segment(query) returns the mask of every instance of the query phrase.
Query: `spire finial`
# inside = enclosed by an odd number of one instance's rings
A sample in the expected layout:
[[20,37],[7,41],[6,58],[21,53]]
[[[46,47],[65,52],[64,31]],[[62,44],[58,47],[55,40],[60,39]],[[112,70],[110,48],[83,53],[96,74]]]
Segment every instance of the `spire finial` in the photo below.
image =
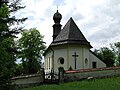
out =
[[57,13],[58,11],[58,5],[57,7]]

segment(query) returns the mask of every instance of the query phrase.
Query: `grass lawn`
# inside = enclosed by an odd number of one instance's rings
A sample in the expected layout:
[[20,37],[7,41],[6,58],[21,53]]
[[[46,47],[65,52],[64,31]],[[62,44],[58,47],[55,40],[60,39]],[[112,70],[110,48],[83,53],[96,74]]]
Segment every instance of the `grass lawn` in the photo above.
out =
[[111,77],[113,78],[98,79],[93,80],[89,81],[86,80],[78,82],[73,82],[65,83],[57,85],[53,84],[54,85],[43,85],[30,88],[21,89],[24,90],[120,90],[120,77]]

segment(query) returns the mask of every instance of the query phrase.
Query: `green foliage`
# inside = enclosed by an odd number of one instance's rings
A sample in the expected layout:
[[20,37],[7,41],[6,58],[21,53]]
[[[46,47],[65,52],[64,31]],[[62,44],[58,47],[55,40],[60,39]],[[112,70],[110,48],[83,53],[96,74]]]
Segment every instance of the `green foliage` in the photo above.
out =
[[0,10],[0,16],[1,18],[5,18],[9,16],[9,10],[7,6],[5,5],[7,4],[3,4]]
[[[1,5],[2,1],[0,1],[0,6],[1,4],[0,9],[0,90],[12,90],[11,85],[11,77],[15,76],[14,75],[15,70],[14,67],[15,69],[16,53],[17,51],[15,47],[14,38],[21,31],[21,27],[14,27],[15,24],[18,24],[26,20],[25,19],[25,18],[20,19],[16,19],[15,16],[11,16],[14,14],[11,14],[11,9],[12,11],[15,7],[19,7],[17,5],[19,4],[17,3],[21,0],[16,0],[12,3],[7,5],[5,4],[6,3],[2,4]],[[17,8],[16,11],[18,10]],[[12,29],[11,27],[12,25]]]
[[[5,87],[2,88],[4,88],[6,87],[7,84],[7,87],[9,86],[11,82],[10,78],[14,75],[15,61],[16,60],[14,55],[14,51],[13,53],[11,49],[14,44],[13,42],[13,38],[8,38],[1,41],[3,42],[0,42],[0,85],[4,85],[2,86],[5,86]],[[1,88],[3,87],[1,86]]]
[[15,36],[21,32],[23,28],[21,26],[17,26],[20,24],[24,22],[27,18],[22,18],[20,19],[16,18],[15,14],[14,16],[15,12],[16,12],[22,8],[24,8],[19,5],[20,4],[20,0],[14,0],[13,3],[9,3],[8,6],[5,4],[2,5],[0,9],[0,34],[2,38],[2,36],[5,37],[17,37]]
[[113,66],[113,64],[116,66],[120,66],[120,42],[117,42],[113,44],[110,44],[110,48],[104,47],[97,50],[97,49],[94,50],[94,54],[95,52],[97,56],[98,54],[98,56],[102,61],[103,59],[103,63],[104,61],[108,67]]
[[96,79],[89,81],[85,81],[75,82],[71,82],[58,85],[50,85],[36,86],[36,87],[21,89],[24,90],[119,90],[120,86],[120,77],[113,77],[115,78],[110,78],[100,79]]
[[116,64],[115,62],[116,66],[120,66],[120,42],[116,42],[118,43],[111,44],[111,47],[113,51],[115,53],[116,59],[115,57],[116,62]]
[[22,63],[18,63],[20,64],[16,64],[15,67],[15,74],[14,72],[15,76],[17,76],[24,74],[23,73],[23,68]]
[[13,76],[14,69],[14,65],[15,57],[12,51],[11,50],[12,46],[14,46],[14,42],[12,37],[4,37],[3,32],[5,33],[6,31],[7,28],[8,30],[7,24],[8,23],[3,21],[8,17],[9,14],[7,6],[6,6],[4,3],[0,9],[0,85],[3,85],[1,86],[0,86],[3,90],[6,86],[7,83],[7,87],[11,82],[10,80],[11,76]]
[[18,44],[19,49],[20,53],[18,54],[18,58],[22,58],[22,60],[23,66],[25,71],[28,71],[25,73],[36,73],[40,68],[40,64],[42,59],[42,55],[45,49],[45,42],[43,42],[43,37],[40,33],[36,28],[31,28],[33,29],[23,31],[22,33],[22,37],[19,39]]
[[3,36],[7,30],[8,28],[6,20],[7,19],[9,14],[8,7],[7,8],[6,4],[3,4],[1,8],[0,9],[0,40],[2,43],[3,37]]
[[113,50],[108,49],[110,48],[104,47],[102,48],[99,49],[101,50],[96,50],[94,51],[98,56],[106,65],[108,67],[110,67],[114,65],[115,58],[115,54],[111,51]]

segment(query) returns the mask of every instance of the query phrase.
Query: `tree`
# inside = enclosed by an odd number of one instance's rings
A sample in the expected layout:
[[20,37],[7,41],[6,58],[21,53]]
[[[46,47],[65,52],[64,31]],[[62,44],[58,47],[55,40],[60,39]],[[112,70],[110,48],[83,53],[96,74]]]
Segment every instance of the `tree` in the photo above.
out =
[[13,42],[13,38],[8,38],[10,39],[4,39],[0,44],[0,85],[3,85],[1,86],[0,87],[1,88],[3,89],[1,90],[5,90],[2,88],[8,89],[9,90],[11,86],[11,77],[15,76],[14,75],[15,65],[16,58],[15,57],[14,51],[13,53],[10,48],[11,48],[12,45],[14,45]]
[[116,66],[120,66],[120,42],[117,42],[113,44],[110,44],[112,49],[115,54],[115,58],[116,64],[115,62]]
[[40,33],[36,28],[31,28],[33,29],[23,31],[22,33],[22,37],[19,39],[18,43],[19,51],[22,53],[18,54],[18,57],[22,59],[23,67],[27,74],[36,73],[40,68],[40,64],[42,59],[42,55],[45,49],[45,42],[43,42],[43,37]]
[[16,63],[15,70],[15,74],[14,72],[15,76],[18,76],[23,74],[23,69],[24,71],[22,63]]
[[118,66],[120,66],[120,42],[116,42],[118,43],[114,43],[114,44],[116,48],[116,54],[117,58],[116,59],[119,63],[118,62]]
[[14,74],[14,70],[16,57],[15,58],[16,54],[17,50],[16,51],[14,40],[14,36],[15,38],[17,33],[18,35],[22,29],[21,27],[17,27],[11,28],[11,26],[13,26],[17,24],[19,24],[27,19],[25,18],[20,19],[14,18],[16,17],[11,15],[15,15],[11,13],[13,13],[20,9],[20,8],[24,8],[19,6],[18,5],[18,4],[20,0],[17,0],[12,3],[11,2],[8,6],[6,2],[3,2],[7,0],[0,0],[0,89],[3,90],[10,90],[11,88],[9,87],[11,83],[11,76],[12,78]]
[[113,50],[108,49],[110,48],[104,47],[102,48],[99,49],[101,50],[97,50],[93,51],[99,56],[97,57],[101,58],[101,60],[105,63],[107,67],[110,67],[114,65],[115,55],[112,51]]

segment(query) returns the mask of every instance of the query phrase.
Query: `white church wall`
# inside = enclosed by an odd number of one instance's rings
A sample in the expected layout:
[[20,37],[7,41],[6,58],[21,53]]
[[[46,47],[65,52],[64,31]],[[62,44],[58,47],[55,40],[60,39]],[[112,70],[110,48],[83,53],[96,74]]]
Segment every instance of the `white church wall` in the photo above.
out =
[[89,55],[90,59],[90,64],[91,62],[90,67],[90,68],[94,68],[92,66],[92,62],[96,62],[96,68],[99,68],[106,67],[106,64],[103,62],[92,53],[90,51]]
[[[54,51],[54,71],[57,72],[58,72],[58,68],[61,67],[63,67],[66,71],[67,67],[67,49],[64,47],[60,48],[55,48]],[[62,65],[60,62],[60,58],[63,58],[64,59],[64,63]]]
[[52,51],[49,50],[46,54],[44,58],[45,62],[44,60],[44,65],[45,73],[47,73],[51,72],[52,66],[52,53],[53,55]]
[[69,62],[69,68],[72,67],[72,69],[75,69],[75,57],[71,56],[74,55],[76,53],[77,56],[78,54],[78,57],[76,57],[76,69],[79,69],[83,67],[82,62],[83,64],[82,59],[82,48],[80,47],[74,46],[70,46],[69,51],[69,59],[70,57]]
[[89,55],[90,51],[89,53],[89,48],[85,47],[83,48],[84,52],[83,50],[84,54],[84,59],[83,60],[84,64],[84,68],[82,69],[86,69],[90,68]]
[[[93,68],[92,63],[92,62],[96,62],[97,66],[96,64],[96,68],[106,67],[106,65],[98,58],[92,53],[89,50],[89,48],[81,45],[80,46],[76,45],[65,45],[63,46],[57,46],[53,48],[53,52],[52,50],[47,51],[47,53],[45,55],[45,65],[44,63],[45,72],[49,72],[47,73],[51,72],[51,71],[54,67],[54,72],[58,72],[58,68],[61,67],[65,68],[63,69],[65,70],[69,70],[70,68],[71,67],[74,71],[75,69],[75,57],[72,55],[75,55],[75,52],[77,56],[76,59],[76,70],[82,69],[86,69]],[[60,61],[63,57],[64,61],[63,65],[62,63],[61,65]]]
[[[78,47],[77,45],[76,46],[74,45],[74,46],[70,46],[70,50],[69,51],[70,51],[70,65],[69,66],[72,66],[73,69],[75,69],[75,60],[74,57],[72,56],[76,52],[76,54],[78,55],[78,57],[76,57],[77,58],[77,62],[76,62],[77,70],[79,70],[79,69],[88,69],[90,67],[89,63],[91,63],[89,62],[89,48],[84,46],[80,45]],[[85,59],[87,62],[85,62]],[[87,60],[86,59],[87,59]]]

